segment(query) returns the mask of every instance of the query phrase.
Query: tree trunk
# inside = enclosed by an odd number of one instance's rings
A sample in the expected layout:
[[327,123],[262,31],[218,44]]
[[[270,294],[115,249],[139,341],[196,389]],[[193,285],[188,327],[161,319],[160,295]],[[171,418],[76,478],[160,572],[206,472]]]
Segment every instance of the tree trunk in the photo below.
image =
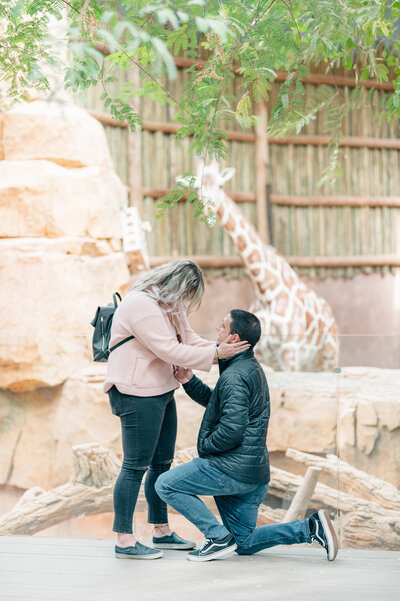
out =
[[[120,463],[114,454],[98,444],[93,443],[73,447],[74,463],[73,473],[68,483],[46,492],[38,487],[26,491],[12,511],[0,518],[0,535],[22,535],[31,534],[74,517],[112,511],[112,491],[114,482],[120,470]],[[279,498],[294,497],[299,490],[300,506],[303,513],[305,505],[314,508],[327,507],[334,511],[338,509],[347,514],[340,520],[342,528],[341,539],[345,547],[368,547],[400,550],[400,512],[384,508],[376,503],[340,492],[321,484],[317,484],[311,499],[306,503],[311,491],[309,485],[304,486],[305,478],[271,467],[270,493]],[[262,504],[259,511],[260,516],[269,522],[279,522],[284,520],[284,510],[274,509]],[[195,447],[182,450],[177,452],[174,465],[185,463],[197,456]],[[143,501],[142,495],[138,501]]]
[[311,466],[318,467],[330,474],[337,476],[339,471],[339,480],[347,489],[349,493],[379,504],[384,508],[400,511],[400,493],[396,487],[389,483],[355,468],[332,454],[328,454],[326,458],[288,448],[286,452],[286,456],[298,462]]
[[114,481],[120,469],[120,463],[115,455],[98,444],[94,443],[73,447],[74,459],[73,473],[69,482],[46,492],[37,487],[28,490],[21,498],[13,510],[0,518],[0,535],[25,535],[34,533],[74,517],[112,511],[113,507],[112,498],[112,492]]

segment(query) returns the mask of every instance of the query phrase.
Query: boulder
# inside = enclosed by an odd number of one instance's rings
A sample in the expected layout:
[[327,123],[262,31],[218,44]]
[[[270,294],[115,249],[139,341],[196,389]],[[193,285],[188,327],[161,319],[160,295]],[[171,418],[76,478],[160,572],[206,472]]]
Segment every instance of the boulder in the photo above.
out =
[[20,104],[4,114],[3,127],[3,147],[4,159],[16,161],[45,159],[66,167],[78,167],[95,165],[113,169],[111,156],[108,148],[104,129],[98,121],[89,115],[87,111],[72,104],[40,101],[35,101],[24,104]]
[[[334,452],[336,445],[336,427],[338,407],[334,381],[328,374],[321,374],[321,378],[313,378],[319,374],[311,374],[309,379],[306,373],[299,373],[297,378],[285,378],[286,372],[277,372],[268,376],[271,399],[271,414],[268,438],[268,447],[271,452],[278,451],[285,452],[288,446],[300,450],[307,448],[309,453],[319,453]],[[328,376],[325,380],[323,376]]]
[[77,169],[66,169],[48,161],[5,161],[0,161],[0,238],[27,237],[45,237],[78,236],[96,238],[121,238],[121,206],[126,200],[126,188],[113,170],[96,166]]
[[15,393],[8,391],[0,391],[0,447],[5,450],[0,454],[0,483],[22,488],[39,486],[45,489],[56,487],[67,482],[71,474],[73,458],[72,449],[73,445],[95,440],[103,440],[105,445],[121,456],[120,424],[118,418],[112,415],[107,396],[102,391],[102,383],[105,378],[105,366],[101,365],[97,372],[91,368],[86,372],[76,374],[63,385],[53,388],[42,388],[31,392]]
[[54,469],[51,477],[52,486],[57,486],[64,483],[72,472],[73,461],[72,446],[80,444],[100,440],[102,445],[111,450],[120,458],[122,453],[120,420],[112,414],[107,395],[103,391],[103,385],[106,375],[106,368],[104,364],[91,366],[91,367],[67,380],[62,388],[55,417],[53,434],[55,441],[55,450],[53,458]]
[[0,239],[0,251],[2,258],[0,265],[0,280],[8,283],[0,297],[0,329],[2,337],[0,348],[0,387],[16,391],[25,391],[44,386],[55,386],[61,383],[91,360],[90,341],[93,331],[90,323],[98,304],[107,304],[115,290],[124,291],[128,278],[128,272],[122,252],[114,252],[107,240],[65,237],[52,239],[44,238]]
[[114,290],[124,291],[130,277],[122,250],[121,208],[127,201],[127,189],[114,172],[103,127],[84,110],[70,104],[36,101],[18,106],[3,114],[0,135],[3,158],[0,162],[0,278],[6,283],[0,296],[0,324],[2,339],[0,350],[0,387],[21,392],[47,386],[57,386],[90,361],[91,320],[98,305],[108,303]]
[[5,390],[0,391],[0,431],[1,435],[0,446],[2,450],[0,457],[0,483],[15,486],[23,489],[35,486],[46,486],[52,483],[51,475],[53,467],[53,456],[55,451],[54,420],[57,407],[57,399],[60,387],[53,389],[40,389],[26,393],[15,393]]

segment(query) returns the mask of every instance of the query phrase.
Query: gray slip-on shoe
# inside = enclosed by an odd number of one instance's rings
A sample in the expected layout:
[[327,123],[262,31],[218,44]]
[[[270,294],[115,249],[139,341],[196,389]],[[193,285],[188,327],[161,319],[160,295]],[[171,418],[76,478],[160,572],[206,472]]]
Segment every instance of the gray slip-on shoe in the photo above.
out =
[[115,546],[115,558],[135,559],[150,560],[159,558],[163,556],[163,551],[157,551],[150,547],[144,545],[138,542],[133,546],[123,547]]
[[196,543],[192,541],[188,541],[182,538],[174,532],[172,532],[171,535],[166,535],[161,537],[157,537],[153,536],[153,547],[159,549],[164,549],[187,550],[193,549],[196,547]]

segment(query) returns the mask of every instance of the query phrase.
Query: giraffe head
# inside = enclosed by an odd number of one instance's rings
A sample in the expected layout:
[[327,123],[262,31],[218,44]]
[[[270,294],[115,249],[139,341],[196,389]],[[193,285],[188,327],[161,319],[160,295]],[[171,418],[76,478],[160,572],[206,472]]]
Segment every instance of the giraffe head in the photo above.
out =
[[202,158],[196,158],[196,175],[189,178],[185,178],[181,177],[176,179],[185,185],[192,186],[198,191],[198,195],[200,199],[204,204],[205,212],[209,225],[215,225],[215,214],[223,198],[223,186],[225,182],[232,178],[235,172],[235,168],[225,168],[220,172],[218,163],[214,158],[207,166]]

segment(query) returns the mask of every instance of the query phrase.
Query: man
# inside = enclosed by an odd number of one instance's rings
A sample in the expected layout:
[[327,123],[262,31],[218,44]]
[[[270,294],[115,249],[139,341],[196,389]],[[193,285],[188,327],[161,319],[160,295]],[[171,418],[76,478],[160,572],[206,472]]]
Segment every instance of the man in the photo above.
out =
[[[264,372],[255,357],[253,350],[261,335],[261,327],[258,318],[251,313],[240,310],[231,310],[218,327],[218,343],[225,341],[232,343],[247,340],[251,347],[225,360],[219,360],[220,376],[213,391],[188,370],[180,367],[175,367],[175,374],[191,398],[206,408],[199,433],[197,446],[199,457],[160,476],[155,486],[159,496],[197,526],[205,538],[200,549],[188,553],[187,558],[193,561],[207,561],[224,556],[236,550],[240,554],[251,554],[279,544],[288,544],[317,542],[325,549],[329,560],[335,559],[338,547],[336,535],[327,513],[322,510],[305,519],[282,524],[273,524],[256,528],[258,508],[267,493],[270,474],[266,438],[270,413],[269,391]],[[197,495],[214,496],[223,524],[218,520]]]

